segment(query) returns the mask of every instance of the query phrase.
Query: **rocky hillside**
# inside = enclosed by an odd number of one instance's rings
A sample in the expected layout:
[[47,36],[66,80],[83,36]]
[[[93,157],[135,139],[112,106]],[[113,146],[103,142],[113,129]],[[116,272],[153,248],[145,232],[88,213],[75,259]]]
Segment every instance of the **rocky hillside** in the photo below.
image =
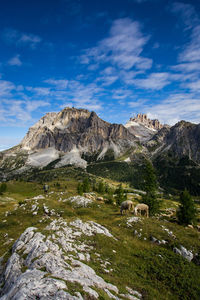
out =
[[164,127],[156,134],[154,136],[151,140],[147,142],[147,146],[151,152],[153,148],[152,154],[158,156],[156,155],[161,155],[165,153],[170,153],[175,158],[179,159],[186,156],[191,160],[192,160],[196,163],[200,164],[200,124],[194,124],[185,121],[181,121],[176,124],[170,128]]
[[147,141],[153,137],[158,131],[164,127],[168,127],[167,125],[163,125],[156,119],[152,120],[148,118],[146,114],[139,114],[135,117],[130,119],[125,125],[126,128],[133,134],[138,137],[140,141]]
[[137,145],[135,142],[139,140],[121,124],[111,124],[100,119],[95,112],[89,112],[88,110],[71,108],[66,108],[58,113],[48,113],[38,121],[35,125],[31,127],[19,146],[7,151],[1,152],[0,167],[6,169],[18,169],[24,166],[43,167],[53,162],[56,162],[55,166],[58,167],[65,165],[72,164],[82,167],[86,167],[87,161],[81,158],[93,155],[96,160],[101,159],[108,153],[106,152],[112,153],[112,158],[117,157],[132,147]]
[[61,152],[66,153],[71,151],[75,147],[81,151],[91,153],[104,150],[110,147],[118,154],[123,148],[133,144],[136,139],[123,125],[117,124],[111,124],[100,119],[95,112],[90,112],[87,110],[71,108],[67,108],[58,113],[51,113],[46,115],[42,118],[34,126],[30,128],[27,134],[21,144],[22,148],[28,150],[38,150],[52,147]]
[[[96,175],[103,172],[104,176],[111,177],[120,181],[125,180],[137,185],[140,189],[140,176],[136,175],[142,172],[141,166],[146,158],[152,160],[158,172],[158,178],[162,187],[171,187],[181,190],[187,187],[195,196],[200,194],[199,178],[200,174],[200,125],[193,124],[188,122],[182,121],[171,127],[162,124],[157,120],[149,120],[146,115],[139,115],[131,120],[124,126],[120,124],[112,124],[104,121],[97,116],[95,112],[90,112],[84,109],[66,108],[60,112],[56,113],[48,113],[38,121],[35,125],[31,127],[22,141],[18,146],[0,153],[0,181],[8,178],[12,178],[22,172],[35,168],[57,168],[69,165],[74,165],[86,169]],[[98,164],[103,160],[104,164]],[[106,160],[111,164],[105,164]]]
[[[177,224],[175,215],[178,204],[176,199],[164,199],[161,212],[154,218],[135,216],[130,212],[121,216],[119,205],[108,203],[108,194],[104,193],[90,192],[77,196],[77,190],[78,180],[88,177],[90,181],[94,181],[94,176],[87,174],[82,170],[71,167],[71,169],[38,170],[35,182],[15,181],[7,182],[7,191],[0,198],[0,218],[1,222],[0,239],[0,296],[1,300],[71,299],[106,299],[126,300],[153,299],[165,300],[176,299],[199,299],[200,288],[199,249],[199,234],[197,226],[186,228]],[[136,205],[142,197],[134,190],[126,196]],[[52,180],[48,180],[49,192],[44,194],[40,178],[46,181],[51,172]],[[103,180],[112,188],[117,187],[119,183],[101,178],[96,180]]]
[[167,189],[172,188],[180,190],[188,189],[193,195],[199,195],[200,193],[199,177],[200,177],[200,124],[193,124],[189,122],[181,121],[170,128],[163,128],[150,140],[146,144],[149,151],[150,157],[154,164],[157,170],[158,175],[160,184]]

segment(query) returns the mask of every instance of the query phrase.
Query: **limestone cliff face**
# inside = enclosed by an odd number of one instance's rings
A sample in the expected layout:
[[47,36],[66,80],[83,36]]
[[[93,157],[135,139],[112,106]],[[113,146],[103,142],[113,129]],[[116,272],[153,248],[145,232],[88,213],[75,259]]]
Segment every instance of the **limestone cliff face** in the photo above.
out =
[[147,143],[147,147],[152,147],[152,144],[156,148],[157,145],[159,147],[155,151],[155,155],[162,155],[162,154],[170,151],[171,155],[176,158],[180,158],[184,156],[189,156],[187,157],[197,163],[200,163],[200,124],[194,124],[185,121],[181,121],[176,124],[170,128],[163,128]]
[[189,122],[181,121],[171,128],[165,139],[165,143],[170,147],[171,151],[175,153],[175,155],[179,157],[183,156],[187,156],[192,160],[196,162],[200,162],[200,124],[196,125]]
[[142,124],[150,129],[156,130],[156,131],[161,129],[165,125],[163,125],[158,121],[160,120],[154,119],[152,120],[148,118],[146,114],[137,114],[137,116],[133,118],[130,119],[131,121]]
[[125,147],[129,147],[133,145],[137,139],[134,135],[129,132],[123,125],[109,123],[104,121],[97,116],[95,112],[89,112],[88,110],[71,108],[66,108],[58,113],[48,113],[43,117],[33,126],[29,130],[21,144],[22,148],[31,151],[42,149],[46,149],[52,147],[59,151],[66,153],[70,151],[75,147],[81,151],[86,152],[93,152],[102,151],[104,147],[110,147],[113,143],[121,149]]
[[139,114],[135,117],[130,119],[125,125],[125,126],[129,131],[131,133],[135,135],[141,142],[145,142],[149,140],[161,129],[165,127],[166,127],[166,125],[162,125],[157,119],[153,120],[150,120],[147,116],[146,114]]

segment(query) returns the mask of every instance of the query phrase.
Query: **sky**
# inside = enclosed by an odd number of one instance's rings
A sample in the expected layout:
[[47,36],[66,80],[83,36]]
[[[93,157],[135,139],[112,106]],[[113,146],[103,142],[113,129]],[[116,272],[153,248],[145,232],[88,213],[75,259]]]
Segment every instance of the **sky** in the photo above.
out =
[[1,1],[0,10],[0,151],[6,149],[19,143],[30,127],[48,112],[57,112],[66,107],[86,108],[91,111],[95,111],[101,118],[109,122],[125,124],[128,119],[138,113],[147,113],[150,118],[157,118],[163,123],[172,125],[181,120],[185,120],[200,124],[200,0],[175,1],[167,0],[39,0],[8,0]]

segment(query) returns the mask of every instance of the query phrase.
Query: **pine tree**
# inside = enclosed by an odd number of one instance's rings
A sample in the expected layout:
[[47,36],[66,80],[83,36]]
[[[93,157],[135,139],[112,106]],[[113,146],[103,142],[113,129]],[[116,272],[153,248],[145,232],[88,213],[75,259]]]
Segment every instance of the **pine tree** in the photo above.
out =
[[159,212],[161,205],[161,200],[158,199],[156,193],[154,192],[150,192],[150,191],[145,194],[147,195],[143,195],[142,198],[142,202],[148,205],[149,207],[149,214],[150,216],[154,215]]
[[191,197],[191,196],[187,190],[186,190],[180,194],[180,205],[178,210],[177,213],[178,222],[181,224],[187,225],[192,223],[195,222],[196,218],[197,211],[193,200]]
[[83,186],[80,182],[77,187],[77,190],[78,194],[82,196],[83,194]]
[[115,192],[116,194],[116,202],[118,205],[122,205],[120,204],[127,199],[127,193],[125,196],[124,191],[124,190],[122,186],[122,184],[120,184],[116,190]]
[[149,214],[152,215],[158,213],[161,205],[161,200],[158,199],[156,194],[157,186],[157,179],[155,170],[151,162],[147,160],[146,159],[145,164],[143,177],[144,179],[144,189],[146,193],[142,198],[142,202],[148,205],[149,207]]
[[150,192],[155,192],[157,188],[157,182],[156,173],[154,168],[151,162],[147,160],[145,162],[144,173],[144,177],[143,175],[144,181],[144,189],[147,193]]
[[6,183],[2,183],[0,186],[0,194],[2,195],[7,189],[7,184]]
[[88,177],[87,179],[86,177],[83,181],[83,192],[87,193],[88,192],[90,191],[90,185]]
[[98,193],[103,194],[105,193],[105,186],[103,182],[104,181],[100,181],[98,185],[98,190],[97,188],[98,192]]

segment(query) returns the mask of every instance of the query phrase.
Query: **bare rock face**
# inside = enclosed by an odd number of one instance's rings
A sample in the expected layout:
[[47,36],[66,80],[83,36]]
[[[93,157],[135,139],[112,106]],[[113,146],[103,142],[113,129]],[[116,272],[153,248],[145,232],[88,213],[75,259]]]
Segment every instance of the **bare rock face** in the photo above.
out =
[[129,131],[130,132],[140,139],[140,141],[147,141],[151,139],[153,135],[155,135],[158,131],[168,125],[162,125],[157,119],[153,120],[149,119],[146,114],[137,114],[137,116],[133,118],[129,118],[131,119],[125,124],[125,126]]
[[[99,234],[103,234],[107,239],[114,238],[106,228],[92,221],[84,222],[78,219],[67,224],[63,219],[53,220],[46,228],[44,233],[39,232],[35,227],[28,227],[12,247],[12,254],[8,261],[2,276],[2,281],[3,285],[0,289],[0,299],[5,300],[40,299],[45,300],[50,299],[61,300],[66,299],[83,300],[81,293],[87,294],[87,299],[98,299],[99,295],[96,289],[104,290],[108,297],[115,299],[120,299],[118,296],[119,291],[116,285],[107,282],[92,269],[88,264],[90,260],[90,253],[94,251],[94,247],[82,238],[84,235],[89,237]],[[74,285],[75,289],[72,295],[68,290],[68,285]],[[131,296],[132,291],[127,294],[127,299],[132,299]],[[139,292],[135,291],[134,292],[140,296]]]
[[129,147],[134,144],[135,140],[138,140],[122,125],[109,123],[104,121],[97,116],[95,112],[89,112],[88,110],[71,108],[67,108],[58,113],[50,113],[41,118],[35,125],[31,127],[21,144],[22,148],[27,150],[32,151],[50,148],[54,148],[58,151],[65,153],[69,152],[76,148],[83,152],[92,153],[102,151],[104,147],[110,148],[114,148],[113,144],[116,145],[119,152],[125,147]]
[[200,163],[200,124],[195,124],[185,121],[181,121],[176,124],[170,128],[164,127],[146,144],[150,148],[154,146],[156,148],[155,153],[157,155],[161,155],[170,151],[171,155],[175,158],[179,159],[187,156],[191,160],[197,163]]
[[111,124],[102,120],[94,113],[84,109],[66,108],[57,113],[48,113],[44,116],[34,125],[30,129],[20,144],[16,147],[12,149],[4,151],[0,157],[0,169],[8,169],[14,171],[24,167],[42,167],[46,166],[52,162],[55,162],[55,167],[59,167],[67,165],[75,165],[84,168],[87,166],[87,161],[83,159],[83,155],[87,156],[96,155],[97,159],[102,159],[106,154],[108,150],[113,152],[114,158],[119,156],[132,147],[136,146],[137,137],[131,133],[121,124]]
[[133,118],[130,119],[133,121],[139,123],[141,123],[147,127],[151,129],[158,130],[160,130],[165,125],[163,125],[159,122],[160,121],[156,119],[152,120],[148,118],[146,114],[137,114],[137,116]]

